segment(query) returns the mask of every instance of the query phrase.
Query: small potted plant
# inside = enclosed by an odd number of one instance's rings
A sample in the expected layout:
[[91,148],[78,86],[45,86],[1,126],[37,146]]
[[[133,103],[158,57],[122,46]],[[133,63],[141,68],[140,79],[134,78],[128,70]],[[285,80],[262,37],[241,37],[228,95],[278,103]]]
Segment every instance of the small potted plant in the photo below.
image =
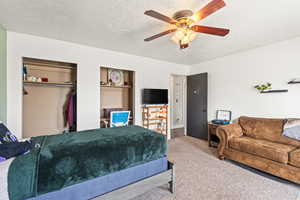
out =
[[263,92],[268,91],[272,89],[272,84],[268,82],[266,84],[256,85],[255,84],[254,88],[261,92]]

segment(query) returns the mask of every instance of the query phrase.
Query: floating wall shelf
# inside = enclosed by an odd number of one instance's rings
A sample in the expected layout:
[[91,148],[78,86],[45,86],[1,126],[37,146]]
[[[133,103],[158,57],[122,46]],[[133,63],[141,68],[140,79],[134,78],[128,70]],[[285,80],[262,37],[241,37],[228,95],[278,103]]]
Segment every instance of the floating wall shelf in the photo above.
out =
[[300,81],[291,81],[289,82],[287,83],[289,84],[300,84]]
[[281,93],[288,92],[288,90],[286,89],[284,90],[274,90],[262,91],[259,93]]
[[100,87],[105,88],[132,88],[131,85],[117,86],[101,85],[100,86]]

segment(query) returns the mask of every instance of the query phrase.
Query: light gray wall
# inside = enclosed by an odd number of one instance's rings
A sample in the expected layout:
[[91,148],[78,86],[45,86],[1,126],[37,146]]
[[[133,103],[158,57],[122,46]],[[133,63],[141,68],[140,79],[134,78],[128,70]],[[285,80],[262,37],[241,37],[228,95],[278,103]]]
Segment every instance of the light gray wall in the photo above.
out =
[[0,23],[0,121],[6,122],[7,118],[7,64],[6,66],[7,58],[7,39],[6,30]]
[[[300,118],[300,111],[299,107],[300,97],[300,84],[288,85],[287,82],[294,78],[300,78],[300,37],[295,38],[270,45],[254,49],[211,60],[191,67],[191,74],[196,74],[206,72],[209,74],[209,119],[215,119],[215,114],[217,109],[233,110],[233,118],[237,118],[242,115],[246,115],[256,117],[285,118]],[[260,94],[253,86],[257,84],[262,84],[270,81],[273,85],[273,89],[288,89],[289,93],[278,93]]]

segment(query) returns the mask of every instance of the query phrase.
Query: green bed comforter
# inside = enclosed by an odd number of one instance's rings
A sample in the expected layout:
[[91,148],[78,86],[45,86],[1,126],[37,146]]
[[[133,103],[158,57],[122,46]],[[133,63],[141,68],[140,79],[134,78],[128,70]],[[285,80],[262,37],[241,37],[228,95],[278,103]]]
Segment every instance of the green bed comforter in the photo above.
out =
[[65,187],[85,181],[114,172],[158,159],[166,155],[166,140],[165,136],[137,126],[131,126],[127,127],[119,128],[97,129],[57,135],[36,137],[32,139],[42,145],[41,148],[35,149],[29,154],[17,157],[10,166],[8,177],[8,187],[10,200],[22,200],[50,192],[59,190]]

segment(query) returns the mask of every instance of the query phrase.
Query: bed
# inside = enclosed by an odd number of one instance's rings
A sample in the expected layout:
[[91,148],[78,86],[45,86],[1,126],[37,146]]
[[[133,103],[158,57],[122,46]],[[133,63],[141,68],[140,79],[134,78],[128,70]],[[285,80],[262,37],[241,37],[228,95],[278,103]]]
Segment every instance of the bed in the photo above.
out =
[[[2,166],[7,172],[7,184],[0,183],[7,188],[7,194],[10,200],[43,200],[62,199],[66,200],[101,199],[129,199],[150,189],[164,184],[169,183],[171,191],[174,191],[174,167],[172,163],[169,163],[166,157],[166,138],[162,135],[143,128],[138,126],[128,126],[130,127],[98,129],[48,136],[44,136],[32,138],[32,140],[42,145],[28,154],[6,161],[6,168]],[[5,179],[2,173],[0,180]]]

